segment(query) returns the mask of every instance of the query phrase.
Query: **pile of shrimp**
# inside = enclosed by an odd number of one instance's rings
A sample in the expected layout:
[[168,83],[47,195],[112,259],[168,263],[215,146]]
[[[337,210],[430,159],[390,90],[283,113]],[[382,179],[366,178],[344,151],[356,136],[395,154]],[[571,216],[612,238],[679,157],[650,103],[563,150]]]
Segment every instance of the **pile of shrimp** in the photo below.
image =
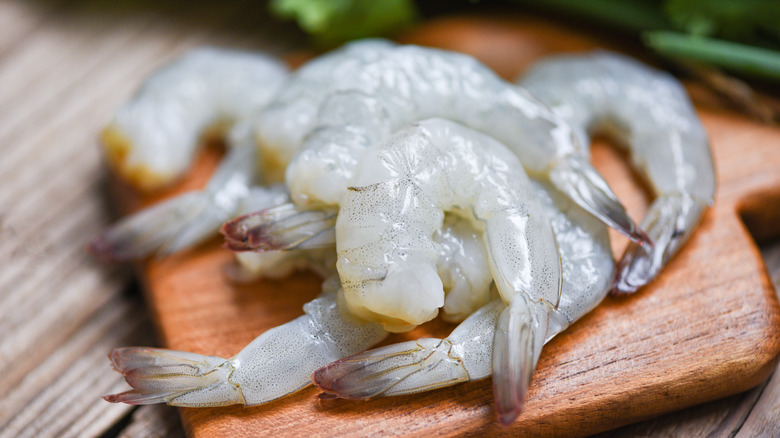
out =
[[[519,416],[543,345],[597,305],[609,293],[632,293],[653,279],[688,238],[715,195],[714,171],[706,134],[682,86],[670,76],[621,55],[602,52],[561,56],[540,61],[513,85],[464,54],[365,39],[316,58],[292,73],[280,62],[260,54],[219,49],[195,49],[150,77],[134,98],[120,109],[101,136],[109,163],[117,173],[144,191],[174,182],[190,164],[203,132],[222,132],[231,148],[204,189],[179,196],[124,219],[92,239],[91,250],[103,258],[122,261],[186,250],[221,231],[243,269],[232,274],[242,280],[286,275],[300,268],[313,269],[324,277],[321,295],[304,306],[304,316],[267,331],[230,359],[178,351],[137,347],[116,348],[109,358],[133,389],[104,398],[132,404],[166,403],[177,406],[255,405],[280,398],[313,383],[338,397],[358,399],[416,393],[492,376],[497,415],[501,424],[510,424]],[[656,197],[643,221],[637,226],[589,160],[589,138],[596,131],[606,132],[627,149],[635,167],[653,187]],[[392,332],[408,331],[441,313],[447,321],[460,323],[446,339],[424,339],[368,350]],[[612,227],[633,240],[616,266],[612,256],[606,227]]]

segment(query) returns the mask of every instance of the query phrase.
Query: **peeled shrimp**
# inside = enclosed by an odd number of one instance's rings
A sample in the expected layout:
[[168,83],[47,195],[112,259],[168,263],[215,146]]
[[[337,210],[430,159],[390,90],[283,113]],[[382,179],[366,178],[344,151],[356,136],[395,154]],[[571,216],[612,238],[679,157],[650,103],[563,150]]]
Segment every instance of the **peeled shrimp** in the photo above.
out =
[[250,198],[277,196],[277,189],[263,195],[263,189],[249,189],[257,178],[258,158],[250,121],[267,104],[287,76],[287,69],[279,62],[263,55],[220,49],[201,48],[191,51],[149,77],[134,98],[120,109],[103,133],[102,138],[108,160],[116,172],[138,188],[152,189],[169,184],[181,175],[189,165],[198,145],[198,139],[207,131],[228,131],[227,143],[231,148],[204,190],[187,193],[135,215],[131,215],[95,237],[90,244],[92,252],[107,259],[124,260],[140,258],[152,253],[169,254],[192,246],[214,235],[223,222],[247,210],[247,203],[255,204]]
[[562,191],[601,220],[637,241],[646,240],[644,235],[633,223],[606,183],[589,164],[586,147],[579,145],[569,126],[527,92],[504,81],[475,59],[462,54],[414,46],[399,46],[385,41],[370,40],[352,43],[312,61],[293,73],[285,87],[258,119],[256,127],[262,154],[272,163],[292,161],[286,171],[286,181],[295,203],[301,206],[337,205],[364,149],[380,141],[409,123],[431,117],[448,118],[488,134],[507,145],[520,158],[528,173],[548,178]]
[[[492,301],[470,316],[445,339],[424,339],[392,345],[369,351],[337,361],[316,371],[313,376],[314,383],[326,391],[348,399],[366,399],[381,396],[409,394],[485,378],[502,370],[494,371],[491,365],[492,345],[498,319],[506,306],[501,299]],[[614,267],[607,229],[600,223],[547,183],[536,180],[533,184],[557,238],[562,266],[562,291],[559,306],[550,312],[544,342],[547,342],[597,305],[605,296],[611,284]],[[522,408],[522,400],[496,404],[503,424],[511,423]],[[539,357],[536,351],[528,357]],[[534,344],[533,349],[542,347]]]
[[342,200],[336,226],[338,267],[346,307],[354,314],[365,319],[380,322],[388,331],[404,331],[435,317],[444,302],[444,291],[436,269],[437,251],[431,236],[441,226],[444,210],[460,215],[482,232],[492,277],[506,306],[498,318],[492,357],[497,404],[500,412],[518,412],[546,333],[550,314],[558,307],[561,290],[560,258],[552,228],[519,161],[509,150],[492,138],[457,123],[443,119],[430,119],[416,123],[368,149],[359,162],[348,192]]
[[596,131],[607,132],[629,151],[634,165],[646,178],[657,195],[640,225],[654,243],[652,247],[630,244],[619,263],[613,290],[618,293],[631,293],[648,283],[687,240],[706,209],[713,203],[715,190],[714,168],[707,135],[682,85],[669,74],[655,70],[625,56],[604,52],[596,52],[591,54],[551,57],[536,64],[517,82],[546,104],[572,127],[582,146],[587,147],[590,133]]

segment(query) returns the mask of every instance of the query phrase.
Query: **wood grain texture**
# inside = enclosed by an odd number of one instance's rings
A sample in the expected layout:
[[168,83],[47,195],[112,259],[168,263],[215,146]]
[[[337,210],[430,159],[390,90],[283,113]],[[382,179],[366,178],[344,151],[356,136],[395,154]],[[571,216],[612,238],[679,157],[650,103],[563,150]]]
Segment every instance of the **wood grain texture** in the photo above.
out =
[[[204,43],[260,48],[284,54],[302,38],[293,26],[284,27],[267,19],[256,0],[237,0],[233,2],[124,0],[108,2],[100,0],[0,0],[0,151],[0,352],[0,437],[39,436],[113,436],[121,429],[120,436],[184,436],[177,409],[156,405],[140,408],[127,418],[133,407],[107,404],[98,396],[124,387],[121,377],[111,369],[105,355],[110,348],[122,345],[155,345],[148,311],[124,272],[109,270],[80,255],[86,239],[110,220],[104,193],[103,169],[94,142],[96,132],[145,74],[187,47]],[[603,437],[733,437],[744,427],[751,429],[739,436],[755,436],[758,431],[778,435],[776,428],[780,407],[780,381],[775,377],[750,391],[607,432]],[[512,17],[490,27],[451,27],[452,19],[435,22],[438,44],[445,44],[460,32],[474,46],[487,43],[534,56],[556,44],[566,31],[540,23],[537,17],[523,26],[539,28],[553,37],[547,46],[533,41],[490,36],[508,33],[517,13],[507,10],[497,15]],[[780,247],[776,244],[763,252],[769,268],[780,284]],[[515,57],[491,56],[491,64],[510,73]],[[779,218],[758,214],[768,225],[757,229],[776,230]],[[485,1],[473,7],[484,13]],[[767,198],[761,194],[756,211]],[[696,100],[711,105],[697,93]],[[591,37],[592,44],[603,44]]]
[[113,221],[106,206],[106,172],[96,142],[97,133],[118,105],[132,94],[138,79],[188,47],[203,44],[247,46],[275,53],[288,51],[302,40],[299,31],[275,22],[259,28],[256,24],[265,20],[265,8],[250,0],[220,5],[212,1],[92,0],[0,0],[0,221],[0,437],[78,437],[101,436],[134,408],[106,403],[100,396],[121,390],[125,382],[110,368],[106,353],[118,345],[155,343],[153,324],[141,296],[132,293],[130,270],[100,265],[84,251],[89,237]]
[[[546,346],[533,379],[526,411],[511,429],[500,429],[495,422],[489,381],[475,382],[421,395],[382,399],[369,402],[319,401],[311,388],[275,402],[254,408],[182,409],[185,425],[193,436],[265,433],[291,433],[316,435],[367,434],[447,435],[475,431],[494,434],[586,435],[746,390],[763,381],[773,369],[780,346],[780,311],[756,246],[741,219],[742,213],[757,217],[752,225],[767,236],[775,232],[780,178],[780,132],[721,111],[701,107],[699,111],[712,139],[720,187],[716,201],[691,241],[654,283],[633,298],[609,300]],[[300,315],[302,304],[318,294],[318,280],[312,275],[298,275],[286,281],[237,286],[227,283],[220,271],[231,259],[215,240],[193,251],[147,264],[143,274],[165,344],[172,348],[230,357],[264,330]],[[445,46],[477,55],[507,77],[540,55],[568,48],[586,48],[603,43],[579,38],[561,30],[543,28],[542,39],[532,23],[492,19],[433,23],[428,29],[407,37],[406,41],[445,41]],[[642,216],[648,198],[611,148],[595,147],[593,159],[636,218]],[[438,321],[392,340],[445,335],[452,327]],[[208,161],[186,185],[195,186],[203,181],[209,167]],[[488,35],[490,44],[475,44],[473,35]],[[516,51],[518,45],[536,49]]]
[[[659,417],[600,434],[596,438],[666,437],[719,438],[770,436],[779,436],[777,427],[780,416],[780,378],[780,365],[777,365],[771,378],[747,392],[673,412]],[[762,254],[776,290],[780,287],[780,241],[762,247]]]
[[176,408],[163,405],[147,405],[139,407],[133,412],[130,424],[117,435],[118,438],[159,437],[172,438],[183,438],[186,436],[180,421]]

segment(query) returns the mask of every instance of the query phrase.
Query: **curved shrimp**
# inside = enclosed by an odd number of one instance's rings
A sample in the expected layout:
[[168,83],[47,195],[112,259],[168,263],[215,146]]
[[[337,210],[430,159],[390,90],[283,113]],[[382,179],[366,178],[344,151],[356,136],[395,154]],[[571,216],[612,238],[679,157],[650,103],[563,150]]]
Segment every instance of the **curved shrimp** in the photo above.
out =
[[380,321],[392,330],[403,331],[434,318],[444,299],[441,282],[436,272],[437,250],[430,237],[441,226],[444,211],[452,211],[474,222],[476,228],[485,230],[484,241],[488,251],[492,275],[504,300],[510,303],[520,291],[556,307],[559,297],[560,263],[553,234],[520,163],[505,147],[490,137],[446,119],[430,119],[416,123],[368,149],[362,158],[342,200],[336,224],[338,268],[348,306],[355,315]]
[[550,315],[559,304],[561,279],[560,259],[553,231],[516,156],[494,139],[457,123],[443,119],[430,119],[414,124],[367,150],[359,162],[349,190],[342,200],[336,226],[338,267],[346,307],[354,314],[365,319],[380,322],[388,331],[404,331],[435,317],[445,301],[441,280],[436,271],[437,251],[431,236],[441,226],[444,210],[459,214],[482,231],[492,276],[506,306],[498,319],[493,351],[494,385],[499,412],[514,412],[518,410],[543,343]]
[[287,75],[287,69],[278,61],[258,54],[220,49],[201,48],[189,52],[149,77],[134,98],[118,110],[114,118],[101,135],[107,158],[116,172],[138,188],[150,190],[171,183],[189,166],[198,145],[198,138],[206,131],[224,131],[233,125],[226,138],[231,149],[204,190],[185,194],[125,219],[94,238],[90,245],[92,252],[107,259],[124,260],[143,257],[151,253],[167,254],[187,248],[213,235],[222,223],[240,213],[258,172],[258,158],[251,125],[247,123],[268,103]]
[[584,146],[588,146],[590,131],[605,131],[628,149],[634,165],[646,178],[657,195],[640,225],[654,242],[652,248],[631,243],[619,262],[613,292],[630,294],[649,282],[688,239],[707,207],[713,203],[716,184],[712,158],[707,135],[682,85],[669,74],[653,69],[627,57],[606,52],[596,52],[591,54],[560,56],[542,60],[523,75],[518,84],[530,91],[570,125]]
[[[335,251],[332,247],[324,251],[286,251],[281,268],[306,266],[321,272],[329,272],[330,276],[323,284],[322,295],[304,306],[304,315],[292,321],[266,331],[231,359],[157,348],[127,347],[115,349],[109,356],[115,369],[123,374],[133,389],[124,393],[106,396],[107,401],[135,404],[167,403],[178,406],[218,406],[234,404],[256,405],[285,396],[311,384],[310,376],[316,369],[343,357],[363,351],[381,341],[387,334],[380,324],[362,321],[339,309],[338,299],[339,279],[333,274]],[[468,306],[478,307],[488,301],[492,279],[483,277],[488,268],[485,250],[478,242],[479,234],[460,218],[446,217],[443,228],[433,237],[441,247],[438,268],[443,278],[453,279],[446,288],[469,298],[453,307],[457,311],[464,311]],[[253,259],[269,253],[244,253],[241,264],[254,275],[278,274],[277,259],[258,261]],[[467,247],[475,252],[467,256],[460,252]]]
[[[506,306],[502,300],[494,300],[470,316],[445,339],[424,339],[387,346],[342,359],[317,370],[312,377],[315,384],[325,391],[343,398],[358,399],[415,393],[488,377],[494,373],[491,364],[492,344],[499,316]],[[548,184],[538,180],[533,182],[544,211],[549,218],[558,242],[562,266],[562,291],[559,306],[551,311],[546,330],[545,343],[593,308],[603,299],[609,289],[614,270],[614,263],[606,227]],[[513,421],[522,407],[522,401],[515,408],[499,410],[501,423],[508,424]]]
[[[411,122],[431,117],[448,118],[488,134],[507,145],[520,159],[529,174],[547,177],[562,191],[601,220],[638,242],[647,241],[646,237],[633,223],[606,183],[588,163],[587,149],[578,144],[569,127],[545,106],[525,91],[509,84],[475,59],[463,54],[414,46],[400,46],[384,41],[369,40],[353,43],[310,62],[292,74],[288,83],[257,121],[257,133],[263,155],[277,157],[274,162],[291,162],[286,172],[286,182],[297,205],[337,204],[363,150]],[[289,154],[300,148],[296,155]]]

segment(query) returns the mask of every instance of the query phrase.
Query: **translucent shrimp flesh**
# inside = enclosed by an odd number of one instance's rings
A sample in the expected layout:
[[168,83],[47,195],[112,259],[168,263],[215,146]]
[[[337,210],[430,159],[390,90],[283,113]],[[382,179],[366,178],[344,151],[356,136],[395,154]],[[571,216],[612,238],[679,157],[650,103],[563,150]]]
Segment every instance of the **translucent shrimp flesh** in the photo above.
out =
[[155,252],[164,255],[188,248],[214,235],[223,222],[243,212],[248,199],[255,197],[272,197],[279,193],[274,189],[265,196],[262,189],[249,189],[258,178],[258,158],[252,128],[249,122],[270,100],[287,76],[287,69],[279,61],[258,54],[220,49],[201,48],[189,52],[149,77],[134,98],[118,110],[113,120],[103,132],[102,139],[108,161],[119,175],[140,189],[154,189],[171,183],[188,167],[199,143],[198,139],[207,131],[227,131],[227,144],[231,148],[204,190],[188,193],[126,218],[98,235],[90,243],[91,252],[103,258],[120,261],[141,258]]
[[[325,391],[349,399],[365,399],[384,396],[409,394],[485,378],[495,373],[500,375],[502,371],[493,369],[491,364],[492,346],[499,317],[507,306],[498,298],[472,314],[445,339],[425,339],[387,346],[342,359],[317,370],[312,377],[315,383]],[[614,269],[614,263],[606,227],[546,182],[533,181],[536,192],[556,234],[562,265],[562,293],[558,307],[551,311],[546,328],[545,343],[592,309],[603,299],[610,287]],[[501,397],[496,408],[502,423],[510,424],[522,409],[522,400]],[[531,356],[535,365],[538,354],[535,350]],[[529,381],[521,379],[519,383],[527,387]],[[497,395],[502,392],[499,386],[493,390]],[[530,380],[530,374],[526,373],[524,378]],[[504,362],[500,366],[514,366]]]
[[650,246],[630,244],[619,262],[613,291],[617,293],[634,292],[654,278],[665,264],[686,242],[708,206],[713,203],[716,184],[712,157],[707,135],[682,85],[669,74],[653,69],[625,56],[604,52],[595,52],[590,54],[559,56],[545,59],[531,67],[518,83],[548,105],[572,127],[581,145],[588,146],[591,132],[605,132],[626,147],[636,168],[647,180],[657,195],[640,225],[655,245]]
[[436,268],[437,250],[432,235],[441,225],[445,211],[460,215],[482,232],[492,277],[506,306],[498,318],[492,358],[496,398],[500,412],[519,410],[529,380],[544,341],[550,314],[558,307],[561,290],[561,271],[560,258],[552,228],[517,157],[494,139],[457,123],[444,119],[429,119],[416,123],[368,149],[359,162],[348,192],[342,199],[336,226],[337,262],[345,304],[352,314],[382,324],[388,331],[406,331],[435,317],[444,303],[444,291]]
[[580,145],[568,125],[527,92],[508,83],[473,58],[462,54],[415,46],[399,46],[385,41],[370,40],[353,43],[309,62],[291,75],[290,79],[268,108],[260,114],[256,127],[262,154],[278,169],[277,162],[291,162],[286,171],[286,181],[295,203],[301,206],[337,205],[361,155],[361,151],[412,122],[432,117],[448,118],[488,134],[507,145],[520,158],[528,173],[549,179],[562,191],[601,220],[638,242],[647,241],[643,233],[636,227],[606,183],[588,162],[587,148]]
[[115,349],[109,356],[115,369],[121,373],[133,389],[123,393],[106,396],[106,401],[133,404],[165,403],[175,406],[201,407],[240,404],[250,406],[267,402],[297,391],[310,384],[310,374],[318,367],[350,354],[365,350],[383,339],[388,333],[378,324],[365,322],[339,310],[337,299],[338,279],[333,277],[324,283],[322,295],[304,306],[305,314],[285,324],[266,331],[231,359],[163,349],[131,347]]

